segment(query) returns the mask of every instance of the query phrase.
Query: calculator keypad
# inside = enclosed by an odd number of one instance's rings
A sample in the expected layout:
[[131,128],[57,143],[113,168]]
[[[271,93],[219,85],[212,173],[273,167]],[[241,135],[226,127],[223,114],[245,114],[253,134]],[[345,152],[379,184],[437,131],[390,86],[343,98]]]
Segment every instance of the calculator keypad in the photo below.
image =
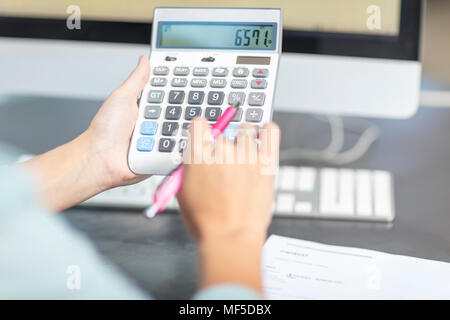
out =
[[219,67],[210,68],[204,67],[191,67],[181,65],[171,68],[164,66],[158,66],[153,69],[147,101],[143,114],[145,120],[141,122],[139,130],[140,136],[137,141],[136,149],[141,152],[151,152],[155,149],[160,152],[169,153],[174,151],[181,152],[186,148],[189,128],[193,119],[202,116],[212,123],[219,119],[226,107],[240,101],[241,107],[229,127],[235,128],[227,131],[227,136],[232,139],[241,121],[246,121],[257,125],[263,120],[266,97],[265,91],[268,87],[269,70],[265,68],[259,68],[237,67],[233,68]]

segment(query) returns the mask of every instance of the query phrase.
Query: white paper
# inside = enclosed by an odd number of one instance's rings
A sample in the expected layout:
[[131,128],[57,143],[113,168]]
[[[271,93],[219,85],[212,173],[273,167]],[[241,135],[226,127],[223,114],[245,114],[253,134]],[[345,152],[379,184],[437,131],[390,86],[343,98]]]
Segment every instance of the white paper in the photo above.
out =
[[437,299],[450,299],[450,263],[440,262],[390,254],[369,250],[327,245],[272,235],[264,245],[263,256],[263,282],[265,294],[268,299]]

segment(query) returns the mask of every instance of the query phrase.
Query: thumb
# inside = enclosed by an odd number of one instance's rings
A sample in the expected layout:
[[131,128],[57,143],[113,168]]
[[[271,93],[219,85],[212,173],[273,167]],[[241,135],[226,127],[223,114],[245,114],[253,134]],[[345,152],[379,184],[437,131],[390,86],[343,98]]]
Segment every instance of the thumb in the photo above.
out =
[[124,91],[124,93],[133,97],[137,97],[142,90],[145,86],[149,79],[150,71],[150,64],[148,58],[145,56],[141,56],[138,63],[137,67],[133,70],[129,76],[119,89],[120,91]]

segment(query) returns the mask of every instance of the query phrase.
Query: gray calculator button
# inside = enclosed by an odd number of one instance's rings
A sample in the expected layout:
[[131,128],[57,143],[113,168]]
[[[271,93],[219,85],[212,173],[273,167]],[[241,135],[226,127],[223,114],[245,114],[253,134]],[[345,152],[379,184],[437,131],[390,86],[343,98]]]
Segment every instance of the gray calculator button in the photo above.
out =
[[159,67],[155,67],[153,71],[153,74],[156,75],[160,76],[164,76],[169,74],[169,68],[165,66],[157,66]]
[[172,86],[175,87],[186,87],[188,83],[188,80],[185,78],[174,78],[172,81]]
[[202,110],[200,107],[187,107],[185,113],[185,120],[189,120],[188,121],[201,116]]
[[245,89],[247,87],[248,83],[248,81],[244,79],[233,79],[231,83],[231,87],[235,89]]
[[187,67],[175,67],[174,70],[174,75],[177,76],[185,76],[189,75],[190,71],[191,70]]
[[185,151],[187,147],[188,141],[187,139],[181,139],[179,142],[179,152],[181,153]]
[[159,103],[163,102],[165,92],[161,90],[150,90],[148,96],[148,102],[151,103]]
[[168,120],[177,120],[181,118],[182,108],[179,106],[168,106],[166,109],[165,118]]
[[240,122],[242,120],[243,110],[241,109],[239,109],[232,121],[233,122]]
[[195,68],[193,72],[193,75],[196,76],[207,76],[209,73],[209,69],[207,68]]
[[207,86],[207,80],[205,79],[201,79],[195,78],[191,80],[191,86],[197,88],[203,88]]
[[265,93],[259,92],[254,92],[249,94],[249,99],[248,104],[251,106],[263,106],[265,101]]
[[167,82],[167,79],[165,78],[156,77],[151,80],[151,85],[155,87],[162,87],[166,86]]
[[263,111],[264,110],[260,109],[251,108],[247,110],[246,115],[246,121],[249,122],[261,122],[262,120],[263,115]]
[[145,119],[158,119],[160,116],[161,111],[161,107],[159,106],[146,106],[144,114]]
[[257,68],[253,70],[253,76],[257,78],[267,78],[269,75],[269,71],[270,70],[261,68]]
[[214,68],[213,71],[213,76],[216,77],[225,77],[227,76],[229,72],[227,68],[224,68],[220,67],[218,68]]
[[201,91],[190,91],[188,97],[188,103],[192,105],[200,105],[203,103],[204,99],[205,93]]
[[211,91],[208,95],[208,104],[211,105],[222,105],[224,101],[224,96],[226,95],[222,92],[215,91]]
[[256,79],[251,82],[251,88],[254,89],[266,89],[267,87],[267,81],[263,79]]
[[241,92],[232,92],[229,94],[228,103],[230,105],[235,105],[239,100],[241,106],[242,105],[243,105],[245,101],[246,96],[245,93]]
[[208,107],[205,111],[205,118],[209,121],[217,121],[221,115],[222,111],[221,108],[215,108]]
[[227,83],[226,79],[220,78],[213,78],[212,80],[211,78],[210,86],[213,88],[225,88],[227,84]]
[[187,137],[189,133],[189,128],[190,130],[191,123],[183,123],[182,128],[182,136]]
[[240,67],[239,68],[235,68],[233,71],[233,76],[236,77],[248,77],[249,73],[249,69],[248,68]]
[[162,138],[160,141],[159,146],[159,151],[162,152],[172,152],[174,148],[175,144],[175,140],[166,138]]
[[162,135],[165,136],[174,136],[176,135],[179,128],[179,124],[176,122],[164,122],[162,128]]
[[182,104],[184,101],[185,96],[185,92],[183,91],[176,91],[173,90],[169,92],[169,104]]

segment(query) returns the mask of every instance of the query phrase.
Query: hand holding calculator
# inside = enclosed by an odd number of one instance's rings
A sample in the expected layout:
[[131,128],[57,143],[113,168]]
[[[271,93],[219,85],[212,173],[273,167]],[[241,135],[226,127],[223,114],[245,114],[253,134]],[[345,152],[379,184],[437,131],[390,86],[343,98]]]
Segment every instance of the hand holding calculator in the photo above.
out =
[[153,23],[151,62],[153,66],[149,84],[144,88],[139,105],[139,117],[134,130],[129,153],[129,165],[132,171],[138,174],[156,174],[165,175],[171,172],[181,162],[181,155],[187,144],[187,134],[191,121],[196,117],[205,117],[212,125],[229,106],[239,101],[241,105],[240,110],[227,129],[225,134],[232,138],[241,123],[248,122],[259,126],[271,121],[272,109],[281,45],[282,22],[280,9],[199,8],[156,8]]

